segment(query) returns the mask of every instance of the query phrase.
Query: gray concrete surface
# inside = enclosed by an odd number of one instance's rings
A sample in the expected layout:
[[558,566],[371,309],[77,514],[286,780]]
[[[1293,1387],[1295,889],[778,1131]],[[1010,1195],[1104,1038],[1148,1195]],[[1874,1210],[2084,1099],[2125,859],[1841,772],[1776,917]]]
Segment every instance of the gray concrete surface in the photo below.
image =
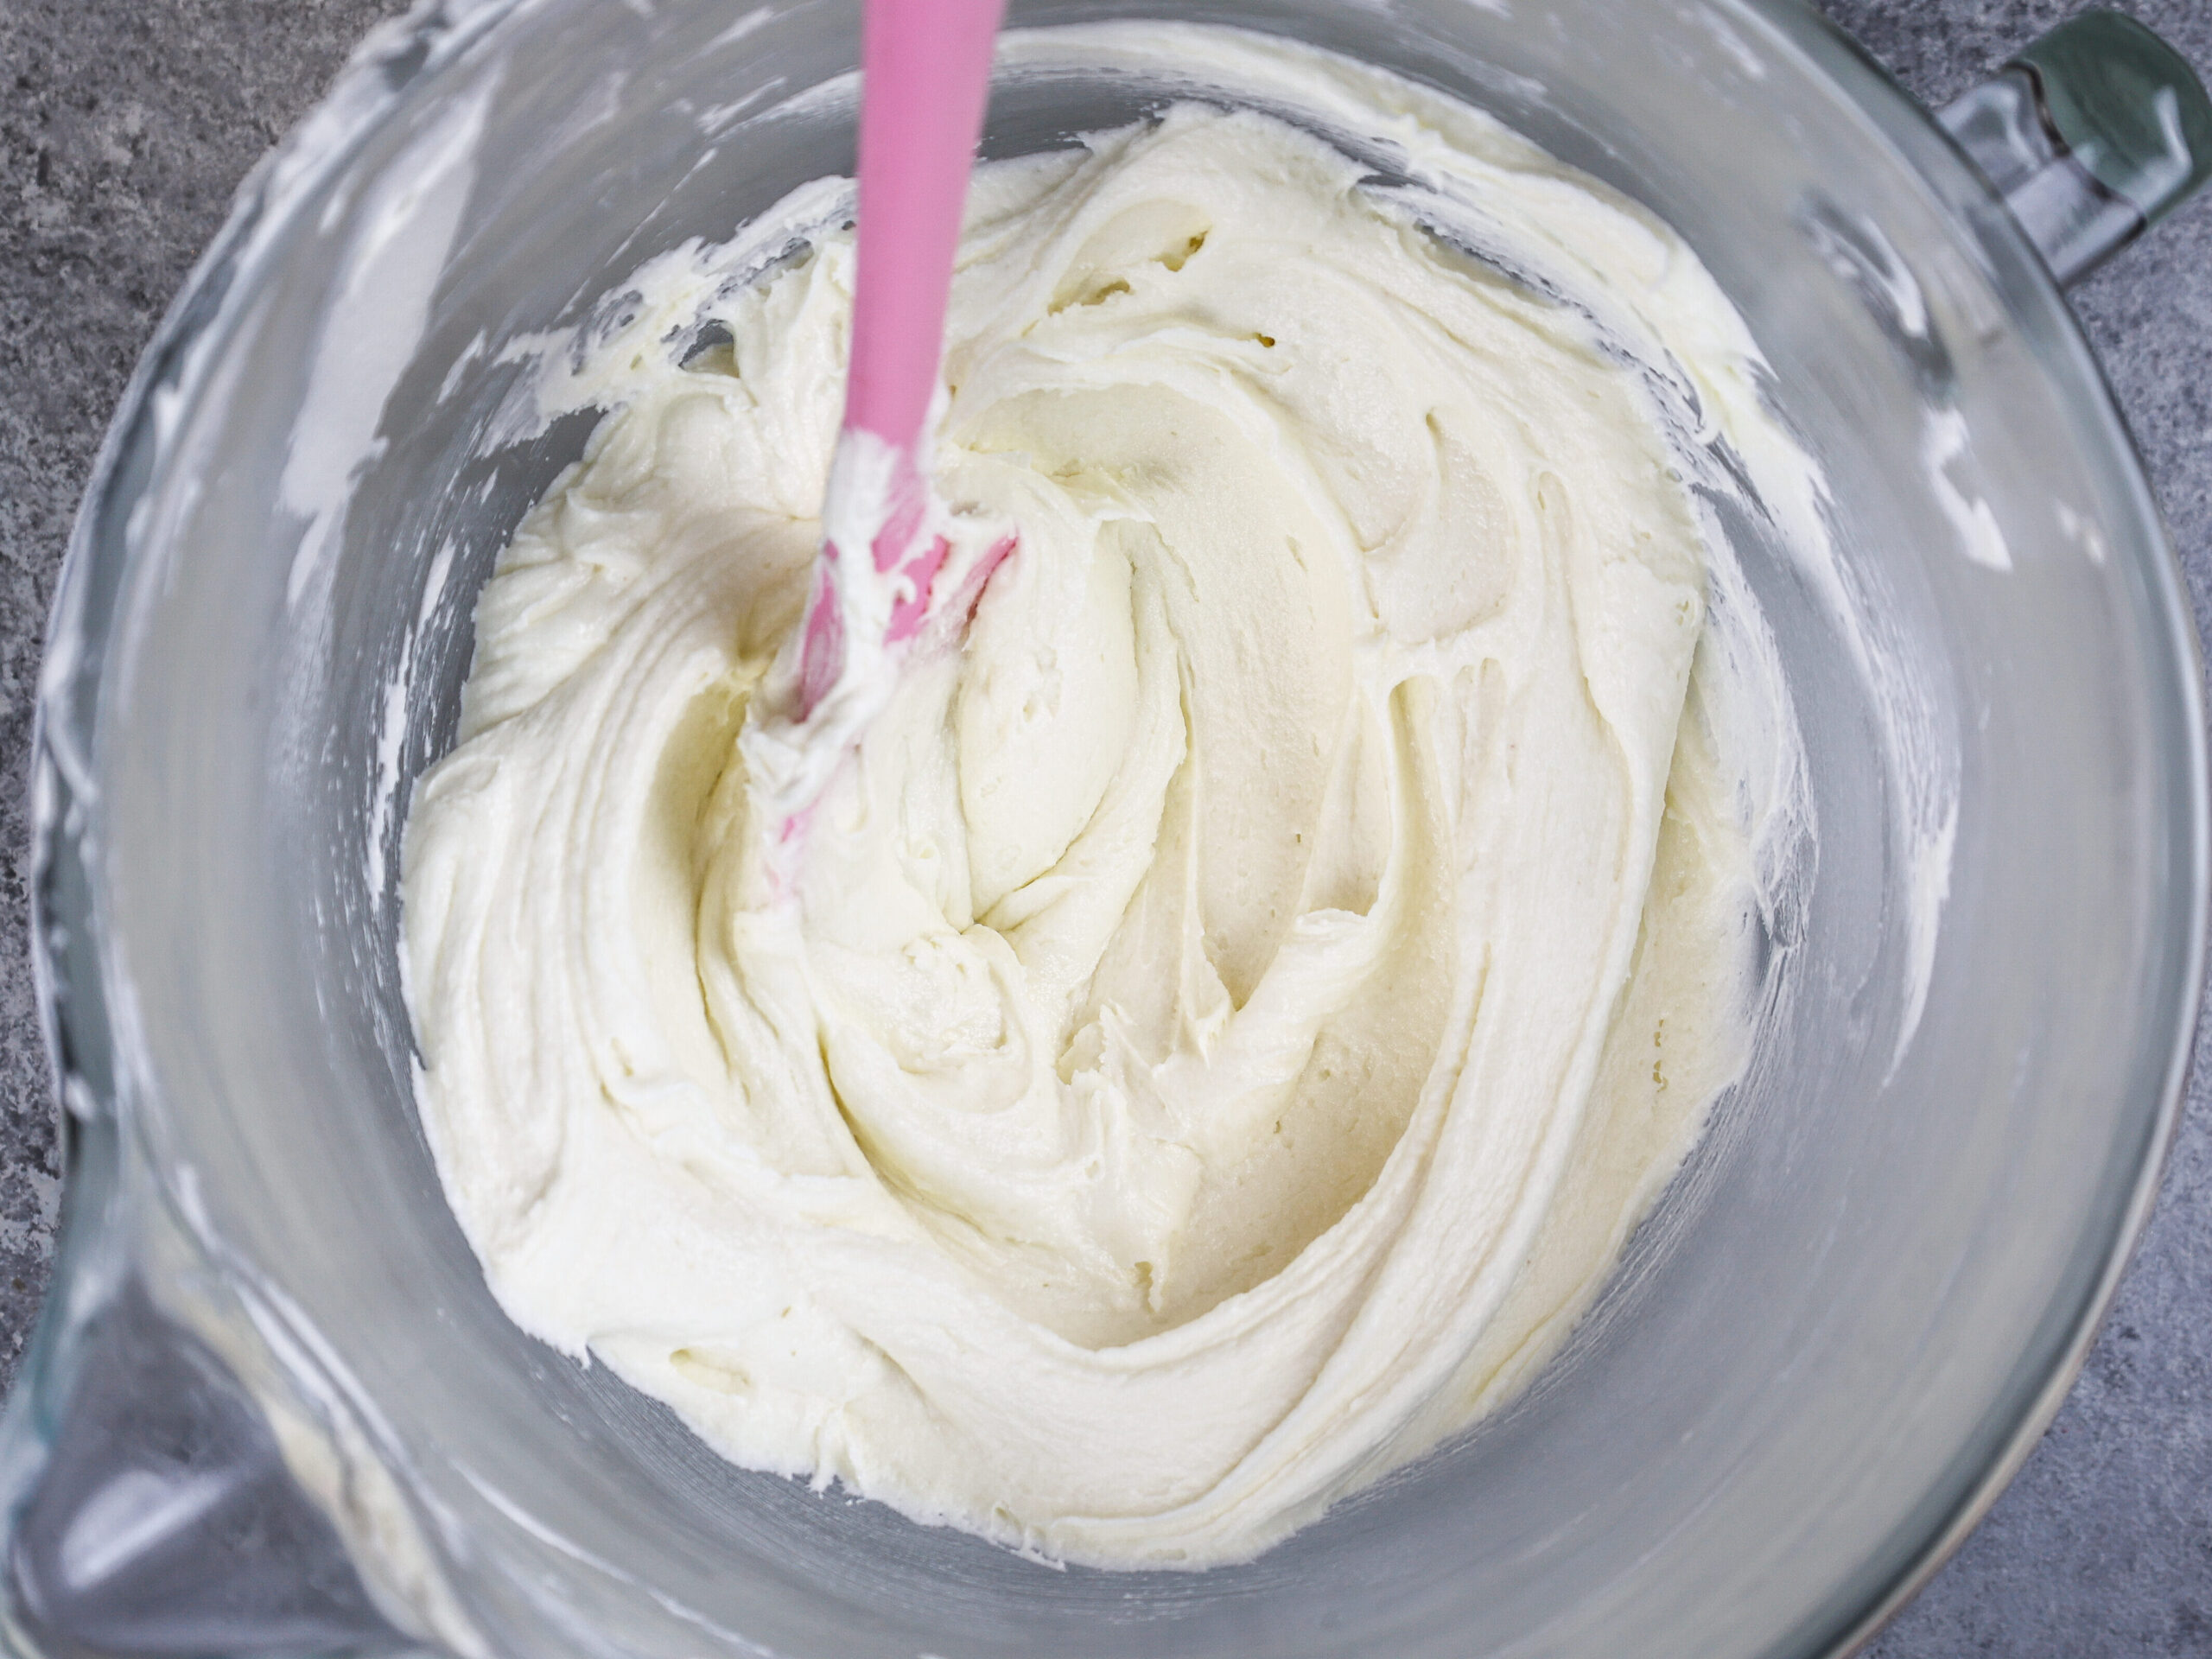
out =
[[[10,1377],[43,1290],[60,1185],[55,1131],[26,953],[27,832],[22,791],[42,624],[72,513],[105,423],[135,359],[248,167],[315,97],[352,42],[399,0],[0,0],[0,1384]],[[2200,1033],[2198,1077],[2156,1217],[2090,1363],[2057,1422],[1980,1531],[1870,1651],[1882,1659],[1992,1654],[2029,1659],[2212,1653],[2212,1077],[2210,1027]],[[2187,565],[2201,627],[2212,613],[2212,201],[2201,202],[2078,292],[2078,308],[2134,429]],[[1827,0],[1829,12],[1923,99],[1938,102],[2075,7],[2067,0]],[[2212,69],[2212,0],[2140,0],[2129,9]]]

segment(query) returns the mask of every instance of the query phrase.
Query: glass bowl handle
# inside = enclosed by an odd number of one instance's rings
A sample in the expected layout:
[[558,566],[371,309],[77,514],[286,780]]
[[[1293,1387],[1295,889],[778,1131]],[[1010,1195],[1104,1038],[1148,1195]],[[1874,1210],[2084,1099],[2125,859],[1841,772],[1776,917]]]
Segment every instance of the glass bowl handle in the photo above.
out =
[[193,1654],[248,1659],[397,1656],[410,1645],[376,1609],[330,1521],[294,1479],[260,1407],[213,1351],[161,1313],[134,1279],[72,1335],[74,1378],[60,1402],[35,1402],[32,1414],[49,1416],[42,1465],[15,1514],[0,1581],[0,1652],[79,1659],[181,1659]]
[[2075,283],[2193,194],[2212,175],[2212,99],[2186,60],[2149,29],[2119,12],[2092,9],[2060,24],[2006,62],[1998,74],[1944,106],[1936,118],[1988,179],[2031,239],[2061,285]]

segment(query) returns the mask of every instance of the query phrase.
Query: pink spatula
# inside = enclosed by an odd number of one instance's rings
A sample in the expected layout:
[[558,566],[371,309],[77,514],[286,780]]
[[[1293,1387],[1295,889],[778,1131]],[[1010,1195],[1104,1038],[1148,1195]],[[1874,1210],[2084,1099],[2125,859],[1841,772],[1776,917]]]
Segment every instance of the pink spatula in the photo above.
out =
[[796,657],[780,663],[785,711],[773,790],[786,841],[801,827],[831,771],[895,690],[898,662],[918,636],[939,620],[964,621],[990,572],[1014,547],[1011,534],[977,547],[973,527],[957,527],[931,485],[931,429],[951,273],[965,195],[983,115],[992,48],[1004,0],[866,0],[859,144],[856,281],[846,404],[823,510],[824,541]]

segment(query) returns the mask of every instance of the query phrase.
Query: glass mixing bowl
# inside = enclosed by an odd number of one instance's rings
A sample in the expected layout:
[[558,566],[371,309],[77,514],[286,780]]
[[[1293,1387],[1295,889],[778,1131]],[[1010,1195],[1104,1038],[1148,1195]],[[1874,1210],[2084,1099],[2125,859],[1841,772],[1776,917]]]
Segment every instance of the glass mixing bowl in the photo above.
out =
[[[802,181],[850,166],[856,11],[846,0],[452,0],[373,41],[323,106],[258,174],[146,358],[109,441],[67,563],[41,696],[40,943],[68,1127],[71,1177],[57,1281],[0,1440],[9,1539],[5,1635],[23,1653],[699,1655],[1816,1655],[1867,1633],[1970,1526],[2057,1406],[2150,1201],[2188,1052],[2206,890],[2206,802],[2198,671],[2176,568],[2119,417],[2029,231],[2067,271],[2135,228],[2190,166],[2202,108],[2083,41],[1954,108],[1955,142],[1808,10],[1751,0],[1176,0],[1175,16],[1303,37],[1462,95],[1666,216],[1733,296],[1773,366],[1772,396],[1825,470],[1842,583],[1823,590],[1748,512],[1726,526],[1783,646],[1818,813],[1817,877],[1767,937],[1796,998],[1569,1345],[1511,1408],[1249,1565],[1187,1575],[1060,1570],[713,1458],[660,1407],[525,1338],[497,1308],[445,1204],[416,1116],[396,946],[397,846],[413,779],[451,742],[476,589],[521,513],[584,442],[589,416],[499,448],[518,335],[576,326],[645,258],[694,236],[721,238]],[[1179,89],[1054,57],[1047,41],[996,88],[987,149],[1015,154],[1133,116]],[[1014,0],[1013,27],[1147,15],[1149,0]],[[2077,125],[2116,95],[2131,111],[2101,148]]]

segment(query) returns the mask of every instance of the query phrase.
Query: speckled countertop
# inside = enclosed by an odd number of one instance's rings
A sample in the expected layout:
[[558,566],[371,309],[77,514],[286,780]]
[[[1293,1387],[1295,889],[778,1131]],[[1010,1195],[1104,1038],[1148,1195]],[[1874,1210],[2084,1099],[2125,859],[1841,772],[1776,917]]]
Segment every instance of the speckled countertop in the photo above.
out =
[[[251,162],[316,97],[353,42],[400,0],[0,0],[0,1383],[10,1376],[44,1288],[60,1187],[53,1110],[26,950],[27,823],[22,790],[43,623],[70,520],[102,431],[137,356]],[[2212,1654],[2212,1027],[2200,1027],[2196,1077],[2156,1215],[2087,1370],[2053,1428],[1977,1534],[1871,1650],[1879,1659]],[[2198,202],[2076,292],[2074,300],[2133,429],[2185,563],[2201,630],[2212,614],[2212,200]],[[1924,101],[1948,99],[2011,51],[2078,8],[2068,0],[1827,0],[1828,11]],[[2212,0],[2137,0],[2129,10],[2212,71]]]

